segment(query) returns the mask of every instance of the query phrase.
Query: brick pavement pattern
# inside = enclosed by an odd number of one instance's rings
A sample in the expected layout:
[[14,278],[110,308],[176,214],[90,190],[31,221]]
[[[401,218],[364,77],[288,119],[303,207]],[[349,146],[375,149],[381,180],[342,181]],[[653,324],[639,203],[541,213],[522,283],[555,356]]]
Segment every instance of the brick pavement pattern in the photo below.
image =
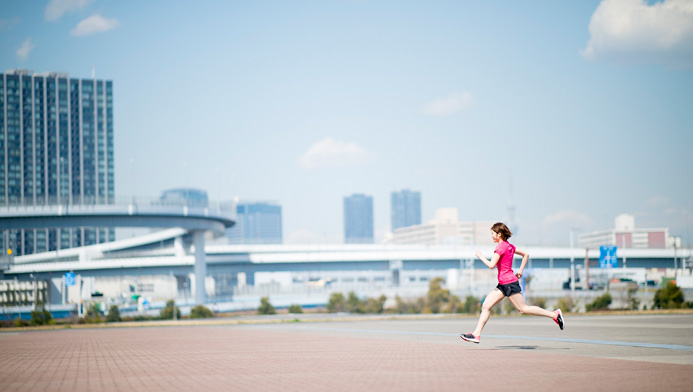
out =
[[398,340],[363,337],[332,337],[319,334],[283,332],[281,328],[257,328],[238,326],[185,326],[173,327],[73,329],[0,334],[0,390],[5,391],[187,391],[213,390],[256,391],[475,391],[511,390],[606,391],[689,390],[693,384],[693,366],[562,355],[485,347],[462,342],[455,344],[441,344],[404,339]]

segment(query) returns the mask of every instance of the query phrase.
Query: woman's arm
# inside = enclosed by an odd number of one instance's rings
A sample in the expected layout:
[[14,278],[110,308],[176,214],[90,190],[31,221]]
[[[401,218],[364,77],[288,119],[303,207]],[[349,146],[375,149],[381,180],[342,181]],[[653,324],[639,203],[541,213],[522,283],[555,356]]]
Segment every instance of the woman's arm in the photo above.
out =
[[517,273],[515,274],[519,280],[522,277],[523,271],[527,263],[529,258],[529,254],[526,252],[522,250],[516,248],[515,253],[521,256],[522,256],[522,262],[520,267]]
[[500,258],[500,255],[494,252],[493,256],[491,261],[487,260],[480,251],[477,250],[475,254],[489,269],[491,269],[495,268],[496,264],[497,264]]

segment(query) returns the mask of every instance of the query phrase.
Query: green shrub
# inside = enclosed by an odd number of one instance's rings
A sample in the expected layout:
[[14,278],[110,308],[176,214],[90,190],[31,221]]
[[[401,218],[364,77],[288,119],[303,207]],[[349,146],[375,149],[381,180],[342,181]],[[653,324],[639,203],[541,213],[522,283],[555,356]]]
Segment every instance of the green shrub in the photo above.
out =
[[350,292],[345,301],[343,294],[339,293],[333,293],[328,301],[327,308],[329,312],[347,312],[364,314],[365,313],[373,314],[376,313],[382,313],[384,310],[384,304],[387,298],[387,297],[383,295],[377,298],[368,298],[361,300],[353,291]]
[[[45,309],[45,305],[43,303],[39,302],[37,305],[35,310],[31,312],[31,325],[45,325],[52,324],[52,316],[50,312]],[[20,321],[22,320],[17,319]],[[20,326],[22,325],[17,325]]]
[[329,313],[343,312],[347,311],[347,305],[343,293],[333,293],[330,297],[327,305],[327,309]]
[[586,305],[586,311],[601,310],[606,310],[611,303],[612,299],[611,294],[607,292],[602,295],[598,297],[591,303]]
[[459,298],[455,295],[451,294],[449,299],[447,303],[441,308],[441,313],[462,313],[463,311],[464,305]]
[[190,316],[191,319],[202,318],[210,318],[214,317],[214,313],[208,308],[202,305],[197,305],[191,309]]
[[429,282],[429,289],[426,298],[426,305],[430,312],[435,313],[439,313],[444,304],[448,303],[450,296],[450,291],[447,289],[443,289],[441,285],[445,283],[445,281],[442,277],[436,277]]
[[175,302],[172,298],[171,300],[167,301],[165,308],[163,308],[160,312],[160,318],[163,319],[173,319],[174,317],[174,312],[175,310],[176,317],[177,319],[181,319],[181,313],[180,309],[176,306],[175,307]]
[[98,303],[91,303],[87,308],[87,310],[85,316],[85,322],[88,323],[99,323],[103,320],[101,320],[102,313],[100,307]]
[[120,322],[121,318],[118,306],[116,305],[111,305],[106,316],[106,322]]
[[661,309],[675,309],[680,308],[684,301],[684,296],[681,288],[671,281],[669,281],[665,286],[658,290],[655,294],[653,307]]
[[274,307],[269,301],[269,297],[262,297],[260,306],[258,308],[257,313],[261,315],[267,315],[276,314],[276,311]]
[[346,309],[344,309],[348,312],[357,313],[363,313],[361,307],[362,309],[362,302],[355,293],[356,292],[351,291],[348,295],[346,301]]
[[480,313],[481,309],[481,300],[471,295],[470,295],[466,297],[465,302],[463,308],[463,313],[472,314],[476,314]]
[[379,314],[383,312],[384,308],[384,304],[387,298],[384,294],[377,298],[368,298],[364,301],[361,302],[359,309],[359,313],[375,314]]
[[638,288],[636,287],[634,288],[629,289],[627,294],[628,296],[628,306],[630,310],[638,310],[640,305],[640,301],[637,297]]
[[288,312],[292,314],[295,314],[304,313],[302,308],[300,305],[296,304],[293,304],[288,307]]
[[559,298],[556,303],[555,307],[562,310],[562,312],[570,313],[575,311],[576,305],[575,301],[571,298],[571,297],[567,296],[565,297]]
[[396,312],[402,314],[418,314],[422,312],[425,305],[425,300],[423,297],[407,300],[402,299],[398,296],[395,297],[396,305]]

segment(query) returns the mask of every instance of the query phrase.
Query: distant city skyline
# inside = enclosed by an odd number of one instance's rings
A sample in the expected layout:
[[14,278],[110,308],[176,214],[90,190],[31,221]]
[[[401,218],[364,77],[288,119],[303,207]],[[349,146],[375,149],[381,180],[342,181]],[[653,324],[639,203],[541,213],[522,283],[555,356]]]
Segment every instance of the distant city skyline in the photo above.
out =
[[344,205],[343,209],[344,223],[344,243],[351,244],[374,244],[373,215],[374,211],[373,204],[373,197],[363,194],[353,194],[344,198]]
[[391,228],[394,233],[395,229],[421,224],[421,193],[417,191],[412,191],[408,189],[404,189],[400,191],[393,191],[391,194],[390,204],[391,216]]
[[689,179],[693,156],[693,13],[688,0],[589,0],[577,2],[403,2],[399,1],[209,2],[162,1],[128,2],[46,0],[29,2],[0,0],[0,71],[12,69],[65,72],[76,78],[114,81],[114,116],[118,133],[114,141],[115,195],[157,197],[165,189],[184,188],[206,189],[210,200],[281,200],[285,243],[342,243],[343,237],[342,196],[358,192],[373,196],[374,241],[379,244],[391,230],[390,192],[397,189],[416,189],[426,197],[421,212],[422,223],[432,218],[437,208],[458,207],[460,221],[510,221],[514,210],[517,245],[569,245],[570,235],[610,229],[615,216],[632,213],[641,227],[665,227],[687,247],[693,243],[693,186]]
[[283,236],[282,208],[280,204],[266,202],[254,201],[237,201],[235,207],[236,211],[236,222],[234,226],[226,230],[227,238],[229,244],[283,244]]

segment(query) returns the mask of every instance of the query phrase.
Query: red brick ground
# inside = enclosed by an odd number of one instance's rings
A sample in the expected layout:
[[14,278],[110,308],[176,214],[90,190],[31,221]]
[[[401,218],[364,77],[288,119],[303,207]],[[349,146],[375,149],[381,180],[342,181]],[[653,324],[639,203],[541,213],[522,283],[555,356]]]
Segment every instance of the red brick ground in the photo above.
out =
[[176,391],[220,390],[263,391],[466,391],[550,390],[555,391],[642,391],[691,390],[693,383],[693,366],[665,364],[548,354],[470,345],[469,343],[441,344],[420,341],[330,336],[316,334],[281,332],[272,329],[232,326],[81,329],[0,334],[0,390],[5,391]]

